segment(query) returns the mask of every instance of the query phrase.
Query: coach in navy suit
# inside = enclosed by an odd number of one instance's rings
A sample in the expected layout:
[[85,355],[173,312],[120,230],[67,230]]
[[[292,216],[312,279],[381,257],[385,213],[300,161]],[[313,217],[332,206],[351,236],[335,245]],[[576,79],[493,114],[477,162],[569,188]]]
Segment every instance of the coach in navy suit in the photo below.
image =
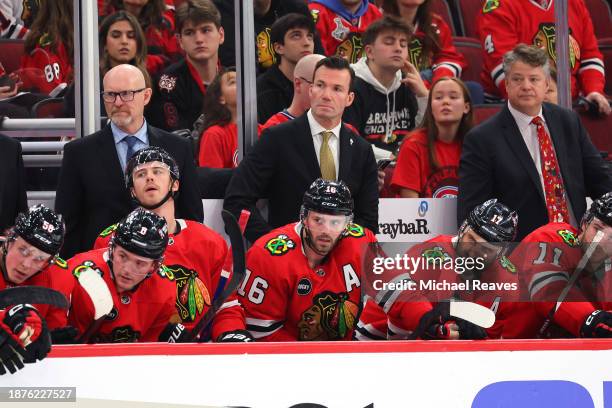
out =
[[536,124],[531,123],[538,116],[552,140],[565,193],[564,200],[567,205],[570,223],[577,227],[586,209],[586,197],[596,198],[612,190],[612,178],[599,153],[590,140],[576,113],[549,103],[543,103],[550,79],[548,57],[543,50],[521,44],[504,56],[504,68],[508,103],[499,113],[470,131],[464,141],[459,170],[459,189],[457,219],[460,224],[475,206],[490,198],[496,198],[519,213],[518,241],[538,227],[555,220],[549,220],[549,216],[541,165],[541,153]]
[[[317,62],[310,91],[311,109],[305,114],[293,120],[267,129],[235,171],[226,192],[224,207],[238,216],[242,209],[249,209],[252,214],[246,230],[246,238],[252,242],[272,229],[298,220],[304,193],[315,179],[320,177],[344,181],[351,191],[355,204],[354,221],[376,232],[378,219],[378,190],[376,161],[370,144],[347,128],[341,121],[344,108],[352,103],[353,94],[350,90],[354,73],[346,61],[335,57],[329,57]],[[267,198],[269,207],[267,223],[254,206],[258,198]]]
[[68,258],[79,252],[91,249],[98,234],[105,228],[127,215],[135,206],[125,185],[124,171],[128,158],[136,151],[149,145],[162,147],[172,155],[179,165],[180,177],[179,194],[177,198],[176,217],[203,221],[203,209],[198,188],[192,146],[188,140],[148,125],[144,119],[143,111],[151,96],[151,89],[146,87],[143,75],[136,67],[129,65],[120,65],[110,70],[105,76],[103,97],[107,113],[112,122],[98,132],[67,144],[65,148],[56,196],[55,209],[65,217],[67,232],[62,255]]

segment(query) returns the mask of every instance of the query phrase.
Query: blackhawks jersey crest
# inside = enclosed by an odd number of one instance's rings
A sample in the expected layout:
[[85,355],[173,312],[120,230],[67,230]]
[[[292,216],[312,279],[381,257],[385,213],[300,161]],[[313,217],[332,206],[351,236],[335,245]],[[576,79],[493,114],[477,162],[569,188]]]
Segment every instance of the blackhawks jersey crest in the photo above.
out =
[[357,224],[353,223],[352,223],[347,226],[347,235],[353,237],[357,238],[361,237],[365,235],[365,232],[363,227]]
[[180,317],[183,322],[194,322],[204,311],[204,307],[210,307],[211,303],[210,294],[206,286],[199,277],[196,271],[187,268],[181,265],[171,265],[166,268],[171,271],[177,286],[177,292],[176,307]]
[[102,278],[103,274],[103,271],[99,268],[96,266],[94,262],[89,260],[85,260],[79,265],[74,268],[72,272],[75,278],[79,279],[81,273],[88,269],[91,269],[98,273]]
[[299,333],[299,340],[304,341],[329,340],[336,340],[343,339],[348,333],[354,329],[359,311],[359,305],[349,300],[349,296],[346,292],[336,293],[329,291],[325,291],[313,297],[313,305],[303,312],[300,320],[297,325]]
[[566,229],[562,229],[557,231],[557,233],[562,239],[564,243],[571,247],[576,247],[579,245],[579,241],[577,236],[570,230]]
[[286,253],[290,250],[295,248],[295,242],[288,237],[288,236],[284,234],[280,234],[267,242],[264,247],[271,255],[276,256],[280,256]]
[[[538,30],[534,36],[532,41],[534,45],[545,50],[553,64],[556,64],[556,32],[554,23],[540,23]],[[580,59],[580,48],[575,38],[572,36],[570,27],[569,40],[569,51],[570,57],[569,59],[571,70],[576,66],[576,61]]]
[[104,238],[109,236],[112,235],[117,228],[117,224],[113,224],[102,231],[99,235],[99,236]]
[[505,269],[511,273],[516,273],[516,268],[514,264],[505,256],[502,256],[500,259],[500,265]]

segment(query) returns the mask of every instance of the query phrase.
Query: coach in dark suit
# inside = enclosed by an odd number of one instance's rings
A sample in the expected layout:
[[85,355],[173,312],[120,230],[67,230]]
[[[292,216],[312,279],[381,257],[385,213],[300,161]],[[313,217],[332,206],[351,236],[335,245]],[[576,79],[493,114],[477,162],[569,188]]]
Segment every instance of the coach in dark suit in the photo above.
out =
[[19,141],[4,135],[0,135],[0,236],[5,229],[14,225],[15,219],[18,213],[27,210],[27,202],[25,182],[24,167],[22,156],[22,147]]
[[[547,54],[542,50],[521,44],[504,56],[504,69],[509,103],[497,114],[468,133],[464,141],[459,170],[459,188],[457,221],[461,223],[472,208],[493,196],[519,213],[518,241],[537,228],[549,222],[561,220],[578,226],[586,208],[586,197],[597,198],[612,189],[612,179],[599,153],[590,140],[578,117],[574,112],[543,102],[550,78]],[[544,130],[551,138],[557,165],[551,160],[546,160],[547,165],[542,166],[542,155],[547,156],[541,141],[547,134],[538,134]],[[561,176],[560,188],[553,189],[554,194],[547,194],[546,182],[551,186],[551,176],[558,174],[557,167]],[[568,217],[563,217],[563,211],[566,207]],[[544,126],[533,123],[542,121]]]
[[56,211],[65,217],[67,232],[62,253],[63,257],[71,257],[76,253],[91,249],[98,234],[106,227],[117,222],[131,211],[135,206],[125,185],[124,172],[128,158],[138,150],[149,145],[162,147],[172,155],[178,163],[181,177],[176,212],[176,217],[202,221],[203,209],[198,188],[191,144],[188,140],[147,125],[143,115],[144,106],[150,101],[151,89],[146,87],[143,75],[136,67],[129,65],[119,65],[105,74],[103,97],[107,114],[112,123],[103,129],[84,138],[70,142],[65,147],[55,202]]
[[[346,128],[341,119],[345,107],[352,103],[353,94],[350,90],[354,74],[345,60],[330,56],[317,63],[310,92],[311,108],[307,113],[291,121],[267,129],[235,171],[226,192],[224,208],[238,215],[243,208],[249,209],[252,213],[246,232],[247,239],[252,242],[273,228],[298,220],[304,193],[313,181],[319,177],[344,181],[350,189],[355,203],[355,222],[376,231],[378,219],[378,199],[377,168],[372,149],[369,143]],[[268,224],[254,206],[259,197],[269,199]]]

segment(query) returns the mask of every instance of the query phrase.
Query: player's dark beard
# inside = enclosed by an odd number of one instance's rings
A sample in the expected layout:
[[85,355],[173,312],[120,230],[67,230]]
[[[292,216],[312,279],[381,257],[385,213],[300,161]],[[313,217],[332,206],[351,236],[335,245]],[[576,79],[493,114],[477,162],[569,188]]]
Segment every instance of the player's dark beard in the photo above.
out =
[[341,237],[341,236],[336,239],[332,244],[329,251],[323,252],[318,250],[312,239],[312,235],[309,230],[307,226],[303,223],[302,234],[302,239],[310,249],[318,255],[325,257],[332,251]]

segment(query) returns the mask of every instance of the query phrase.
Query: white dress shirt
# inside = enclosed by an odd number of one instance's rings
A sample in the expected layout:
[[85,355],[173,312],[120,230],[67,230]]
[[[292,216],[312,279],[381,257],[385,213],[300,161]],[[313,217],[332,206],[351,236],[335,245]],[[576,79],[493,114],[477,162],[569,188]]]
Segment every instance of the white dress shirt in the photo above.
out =
[[339,172],[339,136],[340,134],[341,122],[335,127],[331,129],[327,129],[318,123],[312,114],[308,109],[307,116],[315,150],[315,151],[319,165],[320,165],[320,151],[323,139],[322,132],[326,131],[330,131],[334,134],[330,138],[328,143],[333,156],[336,172],[336,177],[338,180]]

